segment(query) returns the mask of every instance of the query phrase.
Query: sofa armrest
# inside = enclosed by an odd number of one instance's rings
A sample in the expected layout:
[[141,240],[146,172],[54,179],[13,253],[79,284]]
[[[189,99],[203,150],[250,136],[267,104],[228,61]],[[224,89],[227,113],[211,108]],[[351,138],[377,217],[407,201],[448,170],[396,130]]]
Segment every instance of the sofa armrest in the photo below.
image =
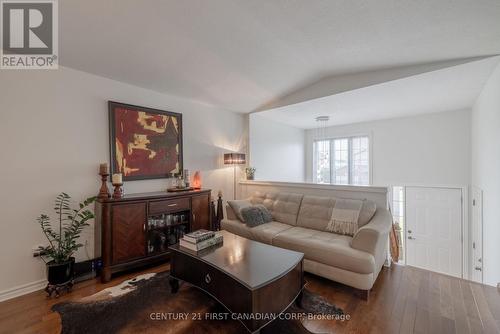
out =
[[367,252],[373,255],[377,258],[378,253],[385,249],[392,223],[393,220],[392,215],[388,210],[379,208],[374,216],[369,223],[360,228],[353,237],[351,241],[351,247],[355,249]]

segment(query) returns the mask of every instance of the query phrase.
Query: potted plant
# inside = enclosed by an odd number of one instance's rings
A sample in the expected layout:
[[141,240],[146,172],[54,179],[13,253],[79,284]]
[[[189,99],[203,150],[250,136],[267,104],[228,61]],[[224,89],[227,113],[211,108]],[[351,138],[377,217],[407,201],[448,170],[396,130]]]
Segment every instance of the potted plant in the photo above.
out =
[[254,180],[254,179],[256,168],[251,167],[247,167],[246,169],[245,167],[245,171],[247,180]]
[[[75,260],[73,254],[83,245],[78,243],[78,239],[84,227],[89,226],[88,221],[94,218],[94,214],[87,207],[96,200],[96,196],[88,198],[79,204],[78,208],[72,208],[70,201],[71,197],[65,193],[61,193],[56,197],[54,209],[57,215],[58,225],[56,231],[52,226],[49,216],[42,214],[37,218],[37,222],[41,227],[42,231],[49,242],[48,246],[39,248],[41,257],[46,264],[49,286],[56,286],[69,284],[72,285],[74,264]],[[48,263],[44,256],[48,259]]]

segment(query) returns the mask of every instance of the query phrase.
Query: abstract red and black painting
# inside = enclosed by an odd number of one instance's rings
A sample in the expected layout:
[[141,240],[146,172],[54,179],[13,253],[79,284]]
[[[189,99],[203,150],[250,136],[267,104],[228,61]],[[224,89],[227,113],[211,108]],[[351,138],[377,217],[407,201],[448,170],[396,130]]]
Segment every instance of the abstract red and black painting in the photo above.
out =
[[149,179],[170,177],[172,173],[178,175],[182,170],[182,115],[177,113],[129,105],[109,101],[111,159],[112,173],[122,173],[125,181],[145,179]]

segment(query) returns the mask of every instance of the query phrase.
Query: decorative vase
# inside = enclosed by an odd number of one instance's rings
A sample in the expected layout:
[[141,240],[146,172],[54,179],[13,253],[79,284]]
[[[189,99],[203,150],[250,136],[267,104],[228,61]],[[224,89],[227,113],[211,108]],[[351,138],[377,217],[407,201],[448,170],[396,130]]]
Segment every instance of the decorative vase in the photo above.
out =
[[246,179],[249,180],[254,180],[254,176],[255,176],[256,169],[252,167],[248,167],[246,168],[245,169]]
[[61,263],[56,263],[53,261],[48,262],[46,266],[47,270],[47,278],[50,285],[58,285],[65,284],[72,281],[74,277],[74,270],[75,258],[71,257],[69,260]]

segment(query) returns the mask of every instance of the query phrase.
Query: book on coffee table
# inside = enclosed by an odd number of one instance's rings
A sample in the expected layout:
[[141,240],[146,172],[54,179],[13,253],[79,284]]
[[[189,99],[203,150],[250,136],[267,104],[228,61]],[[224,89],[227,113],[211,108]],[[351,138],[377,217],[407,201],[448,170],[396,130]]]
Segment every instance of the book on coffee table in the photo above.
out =
[[184,247],[194,251],[199,251],[209,247],[217,245],[223,242],[223,236],[220,234],[215,234],[215,235],[208,239],[195,243],[190,242],[182,238],[179,241],[179,246]]
[[195,244],[205,240],[207,240],[214,237],[215,233],[214,231],[204,230],[206,229],[201,229],[184,235],[183,238],[184,240]]

